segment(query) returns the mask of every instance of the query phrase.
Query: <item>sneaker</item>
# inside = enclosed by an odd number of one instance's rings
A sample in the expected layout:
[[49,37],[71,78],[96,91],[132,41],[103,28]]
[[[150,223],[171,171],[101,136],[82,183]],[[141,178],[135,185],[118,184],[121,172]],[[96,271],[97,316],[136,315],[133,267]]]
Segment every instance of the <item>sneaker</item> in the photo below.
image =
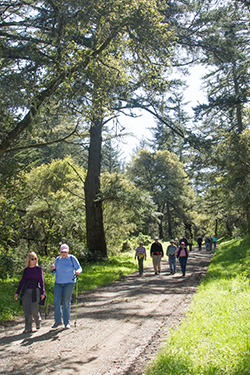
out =
[[55,322],[52,326],[51,328],[56,328],[62,325],[62,321],[58,321],[60,322]]
[[65,325],[65,329],[70,329],[71,327],[69,323]]

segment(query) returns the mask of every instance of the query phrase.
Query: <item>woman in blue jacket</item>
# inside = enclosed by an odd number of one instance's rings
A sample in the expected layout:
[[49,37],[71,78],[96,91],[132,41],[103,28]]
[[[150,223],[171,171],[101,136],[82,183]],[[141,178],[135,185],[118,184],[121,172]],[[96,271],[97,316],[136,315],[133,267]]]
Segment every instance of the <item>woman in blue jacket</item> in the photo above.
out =
[[[51,266],[51,270],[56,273],[56,278],[54,288],[54,319],[55,321],[52,328],[56,328],[64,324],[65,328],[66,329],[70,328],[70,316],[71,300],[74,287],[76,282],[76,278],[82,271],[80,264],[76,257],[73,255],[69,254],[69,246],[66,244],[62,244],[60,248],[60,256],[56,257],[55,264]],[[61,306],[61,299],[63,299],[63,306]]]

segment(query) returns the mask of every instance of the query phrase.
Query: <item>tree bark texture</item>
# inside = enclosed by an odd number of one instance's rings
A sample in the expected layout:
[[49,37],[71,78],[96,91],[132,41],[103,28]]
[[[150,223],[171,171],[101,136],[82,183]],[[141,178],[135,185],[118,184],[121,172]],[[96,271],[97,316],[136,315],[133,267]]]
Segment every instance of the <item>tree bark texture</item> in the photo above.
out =
[[86,216],[87,246],[90,252],[91,258],[96,259],[102,259],[107,257],[107,250],[103,222],[102,201],[100,195],[100,181],[101,159],[102,137],[101,138],[102,130],[102,120],[98,119],[93,121],[90,130],[90,140],[88,164],[88,170],[85,182],[85,194]]

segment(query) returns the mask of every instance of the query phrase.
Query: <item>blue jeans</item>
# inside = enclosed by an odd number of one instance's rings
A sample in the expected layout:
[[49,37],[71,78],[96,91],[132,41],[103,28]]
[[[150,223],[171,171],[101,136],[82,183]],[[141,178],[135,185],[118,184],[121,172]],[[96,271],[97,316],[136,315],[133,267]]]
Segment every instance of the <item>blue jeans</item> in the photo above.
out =
[[[62,314],[63,316],[63,321],[64,325],[66,325],[70,323],[70,316],[71,300],[72,294],[75,284],[75,283],[60,284],[56,283],[55,282],[54,289],[54,317],[55,323],[62,321]],[[61,299],[63,302],[63,309],[61,306]]]
[[170,272],[176,272],[176,259],[175,255],[171,255],[170,254],[169,259]]
[[186,271],[187,257],[183,256],[185,257],[179,257],[180,267],[181,265],[182,274],[185,275]]

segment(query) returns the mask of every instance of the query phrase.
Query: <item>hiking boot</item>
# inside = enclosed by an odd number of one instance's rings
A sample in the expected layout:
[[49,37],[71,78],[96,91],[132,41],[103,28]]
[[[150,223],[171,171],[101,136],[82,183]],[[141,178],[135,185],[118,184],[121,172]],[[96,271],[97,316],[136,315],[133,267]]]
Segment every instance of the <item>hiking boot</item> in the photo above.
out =
[[51,328],[55,329],[56,328],[57,328],[62,325],[62,321],[58,321],[60,322],[55,322],[52,326]]
[[32,329],[25,329],[23,332],[24,334],[29,333],[33,332],[32,331]]

